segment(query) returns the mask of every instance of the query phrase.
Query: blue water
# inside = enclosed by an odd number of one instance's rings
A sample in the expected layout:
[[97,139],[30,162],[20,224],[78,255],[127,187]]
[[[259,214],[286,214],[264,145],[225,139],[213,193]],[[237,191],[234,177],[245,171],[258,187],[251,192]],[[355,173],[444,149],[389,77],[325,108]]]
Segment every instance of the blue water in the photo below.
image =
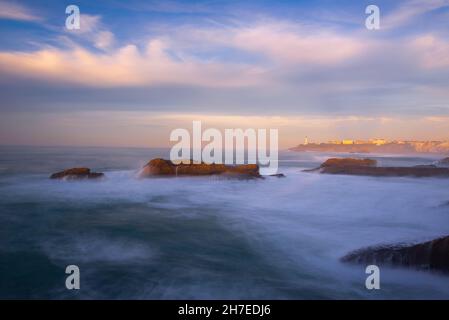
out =
[[[383,178],[324,175],[300,172],[306,168],[313,168],[330,156],[325,154],[285,152],[280,153],[280,171],[288,177],[259,180],[230,180],[213,177],[136,179],[136,171],[152,157],[167,157],[168,150],[158,149],[67,148],[0,147],[0,298],[103,299],[266,299],[364,299],[449,298],[449,277],[427,272],[402,269],[381,268],[381,290],[366,291],[364,266],[341,264],[339,258],[352,250],[373,244],[422,241],[449,234],[449,179]],[[52,172],[76,166],[86,166],[106,174],[107,178],[101,181],[55,181],[47,178]],[[404,165],[429,164],[443,156],[376,156],[382,165]],[[81,290],[65,289],[65,267],[72,264],[79,266],[81,273]]]

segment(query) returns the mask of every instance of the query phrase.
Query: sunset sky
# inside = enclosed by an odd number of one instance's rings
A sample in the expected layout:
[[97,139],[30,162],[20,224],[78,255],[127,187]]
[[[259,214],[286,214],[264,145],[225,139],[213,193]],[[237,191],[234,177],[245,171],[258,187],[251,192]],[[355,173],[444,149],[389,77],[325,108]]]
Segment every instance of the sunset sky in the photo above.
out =
[[[192,120],[201,120],[204,127],[229,128],[279,128],[280,147],[286,148],[301,143],[306,135],[313,141],[348,138],[429,139],[449,139],[449,0],[369,1],[262,1],[64,1],[56,0],[0,1],[0,144],[169,147],[169,132],[176,128],[191,128]],[[365,7],[370,4],[378,5],[381,11],[380,30],[365,29]],[[67,30],[65,7],[71,4],[79,5],[81,13],[81,30]]]

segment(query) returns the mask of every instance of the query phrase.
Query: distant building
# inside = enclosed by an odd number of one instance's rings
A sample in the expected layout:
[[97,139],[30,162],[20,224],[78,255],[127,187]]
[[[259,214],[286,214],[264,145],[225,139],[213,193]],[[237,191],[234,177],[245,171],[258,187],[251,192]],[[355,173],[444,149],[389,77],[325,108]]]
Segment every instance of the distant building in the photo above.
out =
[[354,144],[354,140],[353,140],[345,139],[347,140],[343,140],[342,143],[344,145],[350,145]]
[[386,144],[388,142],[384,139],[371,139],[370,141],[371,143],[376,145],[378,146]]
[[308,143],[308,137],[306,136],[304,140],[304,145],[308,145],[309,141]]

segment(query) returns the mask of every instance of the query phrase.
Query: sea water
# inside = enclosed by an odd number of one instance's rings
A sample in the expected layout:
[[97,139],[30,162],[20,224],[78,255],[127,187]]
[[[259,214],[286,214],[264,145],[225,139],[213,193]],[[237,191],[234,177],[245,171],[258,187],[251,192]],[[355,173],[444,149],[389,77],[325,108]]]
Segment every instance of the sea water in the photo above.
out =
[[[381,267],[380,290],[366,290],[365,266],[341,263],[339,259],[350,251],[370,245],[426,241],[449,233],[449,179],[404,177],[398,178],[327,175],[301,172],[315,167],[334,154],[280,152],[279,171],[287,177],[250,180],[221,179],[216,177],[137,179],[136,173],[151,157],[168,157],[169,149],[21,147],[0,147],[0,298],[103,299],[410,299],[419,298],[449,298],[449,277],[441,274],[400,268]],[[75,166],[85,166],[106,174],[106,179],[99,181],[56,181],[48,178],[51,173]],[[411,156],[369,155],[383,165],[407,166],[432,163],[444,155]],[[80,290],[68,290],[65,286],[65,267],[76,264],[80,270]]]

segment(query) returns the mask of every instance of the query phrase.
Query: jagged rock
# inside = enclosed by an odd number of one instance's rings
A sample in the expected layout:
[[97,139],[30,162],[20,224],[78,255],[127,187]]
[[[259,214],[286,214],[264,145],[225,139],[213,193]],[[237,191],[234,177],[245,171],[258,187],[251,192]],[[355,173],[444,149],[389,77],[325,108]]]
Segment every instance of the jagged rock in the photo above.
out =
[[65,170],[55,173],[50,176],[50,179],[59,179],[70,180],[91,179],[96,179],[104,177],[104,173],[91,172],[90,168],[73,168]]
[[219,164],[193,163],[187,164],[175,164],[170,161],[159,158],[152,159],[152,160],[143,167],[139,174],[139,177],[166,176],[191,176],[214,175],[222,175],[240,177],[258,178],[261,177],[259,173],[259,166],[255,164],[238,165],[234,166]]
[[404,176],[425,177],[449,177],[449,168],[442,168],[430,166],[402,167],[376,167],[377,163],[375,160],[367,159],[337,158],[332,158],[323,163],[320,167],[310,170],[305,170],[306,172],[317,171],[326,174],[335,174],[356,175],[394,177]]
[[371,264],[397,266],[407,267],[421,269],[436,270],[445,272],[449,272],[449,236],[440,238],[427,242],[411,245],[402,244],[370,247],[353,251],[340,259],[344,262],[362,264],[367,265]]

